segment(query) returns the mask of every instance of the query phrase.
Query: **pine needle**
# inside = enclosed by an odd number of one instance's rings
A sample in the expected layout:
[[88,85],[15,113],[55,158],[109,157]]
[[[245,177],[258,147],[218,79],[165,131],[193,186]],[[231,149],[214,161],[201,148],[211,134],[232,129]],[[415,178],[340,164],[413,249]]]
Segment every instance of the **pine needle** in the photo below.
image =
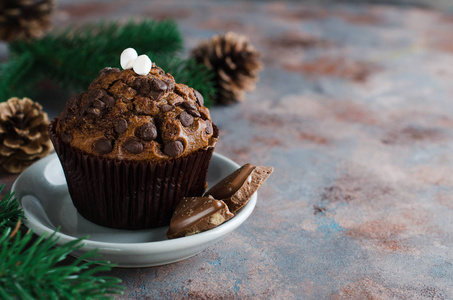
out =
[[[120,280],[114,277],[100,276],[95,276],[96,273],[110,270],[112,265],[105,261],[82,262],[79,258],[68,265],[57,265],[72,252],[82,247],[82,238],[59,246],[54,232],[51,236],[43,236],[34,241],[32,240],[33,234],[29,232],[23,235],[19,231],[13,240],[9,236],[11,231],[8,227],[0,238],[0,298],[5,299],[107,299],[113,294],[118,294],[122,293],[123,288],[119,286]],[[84,255],[84,258],[93,257],[97,252],[92,251]]]
[[[0,299],[109,299],[114,294],[121,294],[124,288],[119,285],[120,280],[114,277],[102,276],[97,276],[96,273],[108,271],[114,266],[106,261],[93,261],[85,262],[84,259],[92,259],[97,255],[95,251],[90,251],[67,265],[59,264],[72,253],[83,246],[83,239],[78,239],[58,246],[55,233],[49,236],[34,237],[31,230],[24,234],[19,228],[21,224],[20,220],[24,218],[24,214],[19,205],[17,199],[13,198],[13,194],[7,193],[0,202]],[[4,190],[4,184],[0,188],[0,193]]]
[[16,235],[20,228],[22,223],[21,220],[20,218],[16,224],[15,228],[13,230],[10,235],[10,238],[14,237]]
[[[14,197],[12,193],[7,193],[0,202],[0,231],[6,230],[4,229],[9,228],[15,227],[18,221],[25,218],[22,210],[20,209],[19,204]],[[0,195],[3,191],[5,185],[0,185]]]

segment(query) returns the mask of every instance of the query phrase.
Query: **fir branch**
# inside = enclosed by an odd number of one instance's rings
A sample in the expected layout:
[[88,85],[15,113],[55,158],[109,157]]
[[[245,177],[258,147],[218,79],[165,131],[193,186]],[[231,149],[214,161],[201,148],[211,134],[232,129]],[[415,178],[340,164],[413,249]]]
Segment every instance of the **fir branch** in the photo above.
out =
[[[96,276],[100,272],[109,271],[113,265],[105,261],[97,261],[85,262],[84,259],[93,258],[97,252],[93,251],[86,253],[71,263],[66,265],[59,264],[70,254],[83,246],[83,239],[78,239],[62,245],[57,245],[57,240],[55,233],[49,236],[42,236],[36,239],[31,231],[24,234],[13,228],[20,224],[20,219],[24,219],[24,214],[13,194],[8,192],[0,202],[0,299],[108,299],[113,294],[120,294],[124,288],[119,286],[120,280],[114,277],[102,276]],[[4,184],[0,188],[0,193],[4,190]]]
[[156,56],[165,56],[172,57],[182,50],[182,38],[176,24],[172,21],[161,21],[145,20],[137,23],[131,21],[123,25],[114,22],[95,25],[91,24],[83,26],[76,30],[66,29],[59,32],[54,32],[42,38],[31,41],[16,41],[10,45],[10,51],[15,56],[20,57],[26,53],[30,53],[35,60],[34,67],[42,73],[48,75],[66,88],[73,87],[79,90],[84,90],[97,75],[100,70],[106,66],[113,67],[119,66],[119,56],[126,47],[133,47],[141,54],[146,54],[152,58]]
[[27,95],[28,89],[35,83],[34,79],[33,81],[26,79],[27,76],[32,69],[34,65],[34,55],[29,52],[24,52],[19,55],[15,55],[7,62],[0,64],[0,102],[5,101],[14,96],[19,97],[23,97]]
[[[18,201],[14,198],[12,193],[7,193],[0,202],[0,231],[4,231],[8,228],[15,227],[17,223],[20,219],[24,219],[24,212],[20,209]],[[0,188],[0,195],[3,191],[5,185],[1,185]]]
[[10,237],[10,227],[3,232],[0,238],[0,299],[108,299],[110,295],[122,293],[123,288],[118,285],[120,280],[114,277],[100,276],[95,276],[96,273],[110,270],[112,265],[104,261],[98,261],[84,262],[83,260],[94,256],[95,252],[91,251],[67,265],[57,265],[62,261],[72,252],[83,246],[81,238],[58,246],[55,233],[50,236],[41,236],[36,241],[32,241],[33,234],[29,232],[23,235],[19,232],[14,238]]
[[0,66],[0,102],[4,101],[13,96],[30,96],[30,87],[43,77],[49,77],[65,89],[74,88],[78,91],[85,90],[101,69],[107,66],[112,67],[119,67],[119,56],[125,47],[131,47],[141,54],[146,54],[163,69],[174,76],[177,82],[183,83],[196,89],[204,96],[206,106],[210,106],[211,100],[216,92],[214,84],[214,74],[203,65],[191,60],[185,60],[178,56],[182,49],[182,38],[175,22],[169,20],[160,22],[149,20],[145,20],[137,23],[131,21],[122,25],[116,22],[85,25],[76,30],[68,28],[31,41],[19,40],[10,44],[10,55],[14,58]]

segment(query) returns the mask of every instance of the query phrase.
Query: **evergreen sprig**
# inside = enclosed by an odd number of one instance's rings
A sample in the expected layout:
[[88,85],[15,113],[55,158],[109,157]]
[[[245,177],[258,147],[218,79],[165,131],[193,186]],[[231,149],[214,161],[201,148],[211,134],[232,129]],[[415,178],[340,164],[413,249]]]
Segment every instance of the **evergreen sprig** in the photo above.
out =
[[116,22],[105,22],[98,24],[87,24],[75,30],[69,28],[59,31],[55,31],[41,38],[29,41],[17,41],[9,44],[10,60],[0,65],[0,102],[4,101],[13,96],[21,97],[30,96],[31,88],[38,81],[44,77],[50,78],[64,88],[73,88],[77,91],[84,91],[97,75],[100,70],[105,67],[119,67],[119,57],[124,48],[131,47],[136,49],[139,54],[146,54],[155,62],[167,72],[173,74],[178,81],[186,84],[200,91],[205,97],[208,104],[210,98],[215,92],[212,82],[213,77],[205,67],[199,66],[195,67],[195,63],[190,60],[182,59],[180,55],[183,48],[183,40],[175,22],[170,20],[162,21],[144,20],[140,22],[131,21],[124,24]]
[[[93,259],[97,251],[91,251],[86,253],[70,263],[61,263],[69,255],[83,246],[83,239],[79,239],[57,246],[57,240],[54,233],[49,236],[42,236],[36,239],[31,231],[24,233],[12,229],[25,216],[20,208],[18,202],[9,192],[0,202],[0,299],[108,299],[114,294],[122,293],[123,287],[119,286],[120,280],[113,277],[95,275],[100,272],[109,271],[113,265],[105,261],[83,261],[87,259]],[[0,193],[3,189],[4,185],[0,187]]]
[[[14,198],[12,193],[7,193],[0,202],[0,231],[3,231],[9,228],[14,228],[19,220],[24,218],[24,213],[20,208],[18,203],[16,199]],[[3,192],[5,185],[1,185],[0,188],[0,194]]]
[[[32,242],[33,233],[29,232],[23,235],[19,231],[15,237],[10,237],[10,231],[9,227],[0,238],[0,299],[107,299],[112,294],[118,293],[123,289],[118,286],[120,279],[104,276],[93,276],[97,273],[110,270],[111,265],[104,261],[90,262],[84,262],[83,259],[94,256],[94,251],[86,253],[68,265],[56,265],[62,261],[72,252],[83,246],[81,238],[58,246],[55,233],[49,236],[43,236]],[[108,264],[106,265],[95,265],[97,264]]]

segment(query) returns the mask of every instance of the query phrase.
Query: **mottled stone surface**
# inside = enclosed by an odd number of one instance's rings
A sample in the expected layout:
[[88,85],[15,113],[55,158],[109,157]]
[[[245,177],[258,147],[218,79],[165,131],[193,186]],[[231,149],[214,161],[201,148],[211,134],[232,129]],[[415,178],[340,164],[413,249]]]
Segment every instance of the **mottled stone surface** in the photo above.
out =
[[440,10],[406,6],[338,4],[301,4],[297,2],[207,1],[123,1],[114,2],[61,1],[55,22],[67,25],[102,19],[126,20],[130,17],[176,18],[184,34],[187,49],[194,47],[200,40],[227,30],[248,34],[261,53],[265,66],[256,90],[242,104],[211,108],[212,118],[221,130],[221,138],[216,151],[242,164],[247,162],[275,167],[274,173],[259,191],[258,203],[251,217],[226,239],[194,257],[171,265],[140,269],[115,269],[110,274],[121,278],[127,291],[120,299],[366,299],[452,299],[453,292],[453,16]]

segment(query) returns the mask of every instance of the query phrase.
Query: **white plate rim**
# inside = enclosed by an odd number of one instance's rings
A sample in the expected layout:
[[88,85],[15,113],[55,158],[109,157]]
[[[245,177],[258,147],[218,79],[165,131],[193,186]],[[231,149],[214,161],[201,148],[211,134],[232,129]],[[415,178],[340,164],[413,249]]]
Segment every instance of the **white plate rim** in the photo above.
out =
[[[210,243],[212,244],[221,239],[241,225],[251,214],[256,206],[257,198],[257,193],[255,193],[248,202],[232,219],[210,230],[189,236],[175,239],[159,241],[134,243],[115,243],[90,240],[89,238],[83,239],[83,246],[79,251],[85,252],[97,249],[102,254],[115,254],[124,253],[124,255],[151,255],[168,251],[177,251]],[[60,245],[80,238],[56,231],[38,222],[32,222],[28,220],[24,220],[24,224],[36,234],[40,236],[55,234],[54,237],[58,239],[56,243]],[[236,162],[218,153],[214,153],[212,157],[234,164],[237,168],[241,167]],[[14,181],[10,192],[16,192],[16,186],[27,169]],[[56,154],[54,153],[41,160],[51,160]],[[120,263],[119,266],[130,267],[137,267],[137,265],[129,266],[130,265]],[[189,257],[194,255],[205,249],[205,248],[189,256]],[[145,263],[138,267],[149,266]],[[20,205],[21,205],[21,199],[17,199]],[[185,259],[186,257],[175,261],[179,261]],[[160,264],[151,264],[151,266]]]

